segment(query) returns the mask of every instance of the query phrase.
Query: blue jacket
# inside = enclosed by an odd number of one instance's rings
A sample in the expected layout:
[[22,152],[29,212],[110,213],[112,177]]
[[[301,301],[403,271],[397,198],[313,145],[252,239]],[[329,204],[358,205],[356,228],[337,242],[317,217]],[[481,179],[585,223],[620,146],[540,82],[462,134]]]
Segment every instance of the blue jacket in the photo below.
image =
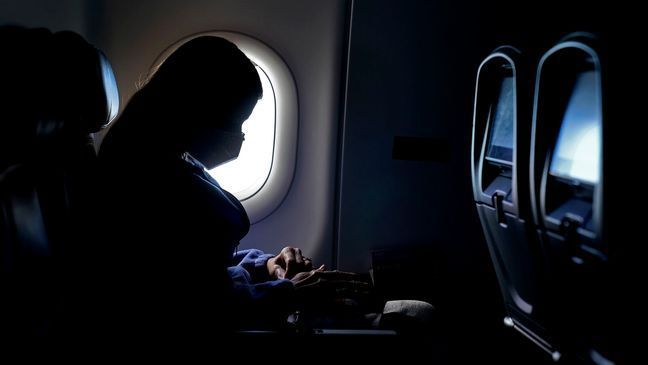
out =
[[[231,279],[232,301],[239,318],[243,320],[256,318],[257,321],[272,318],[291,309],[291,295],[294,289],[292,282],[286,279],[278,280],[269,277],[266,266],[267,261],[275,255],[265,253],[257,249],[249,249],[238,251],[232,246],[232,261],[227,269],[228,274]],[[249,220],[244,208],[235,196],[223,189],[215,179],[209,174],[201,163],[189,155],[185,155],[185,162],[192,166],[194,174],[210,184],[210,189],[221,194],[220,211],[229,211],[227,221],[232,223],[228,229],[234,233],[229,236],[234,239],[232,243],[238,245],[237,237],[241,238],[249,231]]]

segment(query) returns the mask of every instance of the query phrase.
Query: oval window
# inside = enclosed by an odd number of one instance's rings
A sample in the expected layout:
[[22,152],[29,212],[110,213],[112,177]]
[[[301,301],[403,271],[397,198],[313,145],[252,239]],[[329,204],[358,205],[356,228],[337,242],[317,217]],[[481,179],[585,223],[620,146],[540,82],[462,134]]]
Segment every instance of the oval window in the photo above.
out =
[[297,91],[292,73],[279,55],[262,42],[252,37],[239,33],[223,31],[211,31],[191,35],[177,42],[166,49],[153,64],[154,69],[163,62],[170,54],[187,41],[200,36],[216,36],[224,38],[235,44],[256,66],[263,87],[263,97],[257,103],[250,117],[243,124],[242,128],[245,138],[238,158],[208,171],[224,189],[235,195],[244,205],[252,223],[256,223],[269,215],[280,205],[288,191],[293,177],[296,159],[298,119]]

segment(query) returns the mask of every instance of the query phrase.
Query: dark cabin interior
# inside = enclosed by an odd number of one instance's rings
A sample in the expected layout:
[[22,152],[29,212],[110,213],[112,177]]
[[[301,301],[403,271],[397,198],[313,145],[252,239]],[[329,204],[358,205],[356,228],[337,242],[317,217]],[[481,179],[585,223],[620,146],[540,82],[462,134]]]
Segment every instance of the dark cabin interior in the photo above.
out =
[[[3,347],[29,358],[49,353],[119,353],[123,346],[164,357],[166,342],[175,348],[189,341],[193,354],[225,349],[244,360],[263,360],[262,353],[279,352],[278,361],[291,361],[288,352],[314,360],[366,362],[393,356],[398,360],[448,364],[640,364],[643,357],[639,343],[644,316],[640,292],[646,272],[641,263],[644,195],[639,191],[642,135],[638,86],[643,81],[639,5],[574,1],[519,2],[507,1],[272,0],[214,1],[1,0],[0,26],[45,28],[52,32],[72,31],[103,52],[90,71],[64,46],[25,46],[2,34],[6,55],[0,47],[0,104],[6,112],[0,119],[0,188],[2,257],[0,279]],[[129,321],[117,331],[103,332],[111,308],[95,307],[85,294],[94,284],[91,272],[108,284],[114,273],[93,271],[93,260],[103,260],[93,244],[112,245],[103,238],[121,222],[117,214],[98,224],[89,216],[102,204],[102,190],[92,181],[101,175],[92,162],[110,128],[118,123],[141,83],[180,39],[210,31],[239,33],[261,42],[287,66],[294,104],[274,112],[295,121],[276,125],[274,141],[291,147],[273,145],[274,163],[257,191],[271,191],[238,198],[250,217],[251,228],[236,250],[254,248],[276,255],[284,246],[300,247],[317,266],[360,274],[372,282],[372,310],[380,313],[386,301],[408,299],[430,303],[435,308],[424,324],[402,317],[383,327],[366,329],[347,317],[334,323],[305,316],[315,322],[223,332],[218,327],[161,338],[150,344],[147,335],[127,337]],[[579,124],[569,117],[590,121],[592,141],[584,152],[573,152]],[[40,118],[37,139],[25,139],[19,123]],[[27,98],[34,94],[46,101],[42,110]],[[276,109],[286,106],[277,82]],[[112,65],[113,79],[107,78],[103,57]],[[37,71],[25,77],[14,71],[32,68]],[[572,164],[585,161],[589,170],[577,170]],[[64,124],[44,123],[41,113]],[[581,160],[557,161],[572,153]],[[65,203],[56,200],[63,185]],[[106,84],[120,92],[110,96]],[[99,85],[86,81],[99,76]],[[230,313],[215,312],[225,320]],[[78,204],[72,213],[66,205]]]

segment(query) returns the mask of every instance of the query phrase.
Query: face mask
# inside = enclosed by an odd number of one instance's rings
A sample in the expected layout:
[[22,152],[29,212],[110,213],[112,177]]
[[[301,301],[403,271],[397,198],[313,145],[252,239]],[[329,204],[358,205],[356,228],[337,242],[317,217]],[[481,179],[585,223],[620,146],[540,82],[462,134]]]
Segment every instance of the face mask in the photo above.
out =
[[241,148],[245,138],[243,133],[229,132],[225,131],[221,131],[220,134],[221,137],[219,143],[221,147],[220,159],[218,165],[223,164],[231,161],[238,158]]
[[190,154],[204,165],[208,169],[212,169],[219,165],[226,163],[237,158],[240,152],[244,138],[244,134],[239,132],[232,132],[216,129],[208,132],[206,131],[196,138],[188,150]]

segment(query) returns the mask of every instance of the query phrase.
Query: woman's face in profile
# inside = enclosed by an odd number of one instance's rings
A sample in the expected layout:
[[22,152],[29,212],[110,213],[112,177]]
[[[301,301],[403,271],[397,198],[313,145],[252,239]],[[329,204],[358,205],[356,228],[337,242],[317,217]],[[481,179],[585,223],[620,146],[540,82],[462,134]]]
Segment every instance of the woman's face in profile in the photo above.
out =
[[208,169],[212,169],[222,164],[237,158],[240,152],[244,138],[244,133],[231,132],[219,129],[212,129],[210,130],[205,130],[201,137],[195,139],[188,149],[188,152]]
[[[206,126],[198,129],[190,136],[186,151],[203,164],[208,169],[212,169],[222,164],[237,158],[240,152],[244,139],[244,135],[241,130],[243,122],[247,120],[254,108],[254,104],[237,113],[233,113],[227,117],[220,117],[220,121],[212,126]],[[230,119],[223,122],[223,118]]]

